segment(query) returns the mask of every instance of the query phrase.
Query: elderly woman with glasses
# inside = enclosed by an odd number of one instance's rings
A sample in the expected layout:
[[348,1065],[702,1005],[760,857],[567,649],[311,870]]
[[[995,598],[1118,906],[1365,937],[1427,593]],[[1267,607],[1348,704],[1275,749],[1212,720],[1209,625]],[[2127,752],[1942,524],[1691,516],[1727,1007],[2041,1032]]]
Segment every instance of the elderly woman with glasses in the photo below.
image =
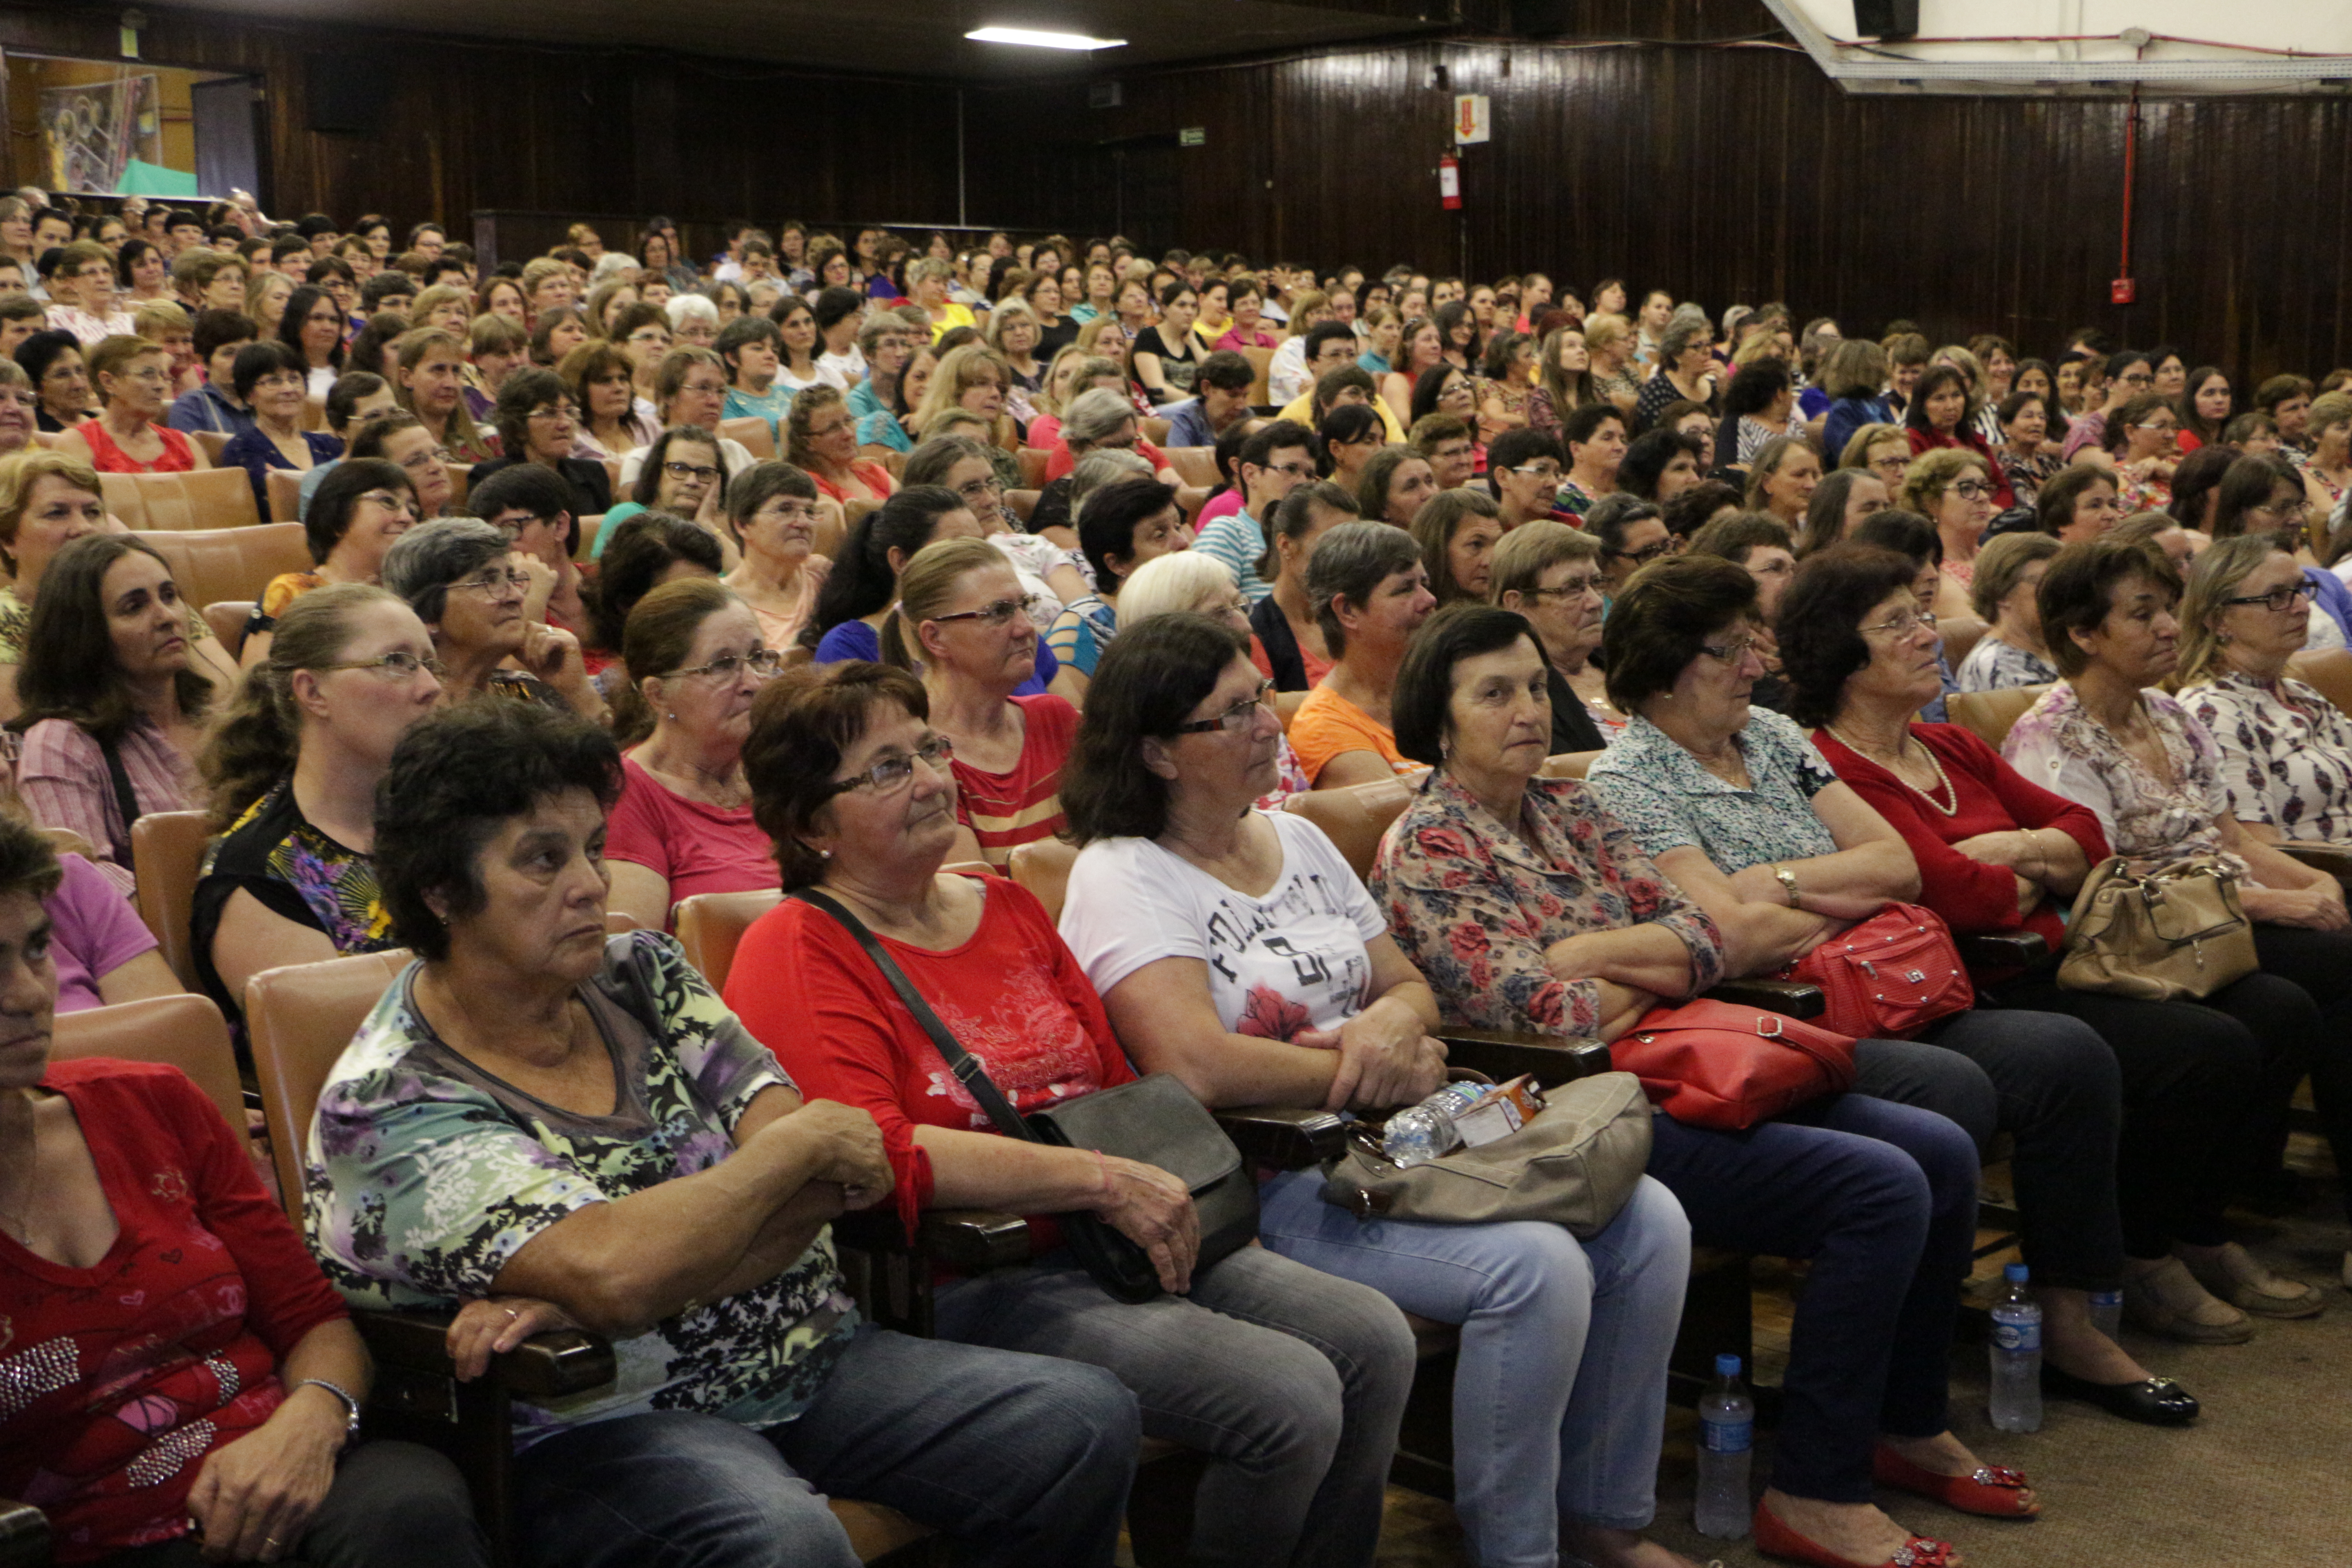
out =
[[58,441],[58,450],[89,462],[98,472],[128,474],[184,472],[207,468],[212,465],[187,435],[163,423],[173,397],[169,350],[133,334],[108,337],[89,352],[89,369],[101,403],[100,415],[66,431]]
[[1544,655],[1549,716],[1549,754],[1598,752],[1623,729],[1627,719],[1609,703],[1604,673],[1596,660],[1602,641],[1604,600],[1601,547],[1591,536],[1559,522],[1545,520],[1522,524],[1506,536],[1494,552],[1489,587],[1490,602],[1524,617]]
[[[2211,1186],[2214,1200],[2277,1187],[2288,1100],[2305,1070],[2311,1071],[2332,1144],[2352,1159],[2352,930],[2342,890],[2329,873],[2304,865],[2243,826],[2222,781],[2223,757],[2212,736],[2179,701],[2154,689],[2178,668],[2179,579],[2161,552],[2149,544],[2106,538],[2062,550],[2038,589],[2042,627],[2063,679],[2011,727],[2002,753],[2024,778],[2095,811],[2111,848],[2141,875],[2190,856],[2209,858],[2238,876],[2239,899],[2252,922],[2262,971],[2306,994],[2310,1008],[2263,1033],[2263,1057],[2252,1079],[2257,1113],[2252,1136],[2233,1142],[2228,1169]],[[2270,1317],[2307,1317],[2321,1310],[2316,1290],[2261,1266],[2208,1216],[2207,1230],[2175,1248],[2190,1273],[2145,1304],[2150,1328],[2168,1332],[2178,1320],[2242,1340],[2247,1327],[2229,1308]]]
[[211,791],[209,826],[218,836],[206,852],[194,896],[193,933],[196,967],[205,991],[232,1020],[239,1018],[247,980],[264,968],[386,949],[394,944],[372,865],[376,790],[400,738],[440,702],[440,664],[424,624],[408,605],[382,587],[351,581],[319,587],[299,600],[279,618],[268,658],[253,667],[199,762]]
[[1125,580],[1147,562],[1188,548],[1190,535],[1171,489],[1152,479],[1132,479],[1108,484],[1089,496],[1080,516],[1079,539],[1097,587],[1069,602],[1053,621],[1046,641],[1064,669],[1055,685],[1080,702],[1099,657],[1118,632],[1118,595]]
[[399,465],[380,458],[350,458],[332,465],[304,513],[305,540],[315,567],[310,572],[282,574],[270,580],[247,626],[240,663],[249,670],[267,658],[276,621],[299,595],[321,585],[337,583],[374,584],[380,581],[383,559],[393,542],[421,519],[421,510],[408,475]]
[[[1949,1548],[1916,1536],[1874,1506],[1874,1481],[1978,1512],[2016,1517],[2035,1512],[2021,1475],[1983,1468],[1945,1425],[1945,1361],[1974,1211],[1975,1157],[1958,1129],[1927,1112],[1850,1092],[1819,1099],[1733,1133],[1654,1117],[1648,1173],[1684,1206],[1696,1243],[1809,1258],[1809,1283],[1792,1325],[1775,1468],[1753,1520],[1759,1547],[1819,1564],[1947,1563]],[[1621,1038],[1655,1005],[1705,989],[1724,972],[1730,933],[1643,854],[1639,837],[1582,784],[1540,776],[1547,721],[1543,659],[1521,617],[1484,606],[1458,606],[1432,620],[1399,678],[1400,741],[1433,768],[1430,780],[1384,840],[1371,877],[1374,897],[1402,951],[1427,978],[1443,1014],[1468,1023],[1587,1040]],[[1616,1490],[1613,1524],[1638,1526],[1648,1517],[1647,1468]],[[1726,563],[1675,563],[1730,576]],[[1606,1482],[1561,1479],[1591,1495]],[[1656,1563],[1629,1551],[1606,1561]]]
[[492,416],[503,456],[474,466],[468,473],[468,489],[478,486],[493,474],[518,462],[532,462],[558,472],[571,484],[575,497],[574,516],[606,514],[612,508],[612,479],[601,461],[574,457],[580,409],[571,390],[554,371],[534,367],[511,372],[500,388]]
[[2243,457],[2229,465],[2218,485],[2210,521],[2211,537],[2218,541],[2257,532],[2275,537],[2281,548],[2294,552],[2315,594],[2315,605],[2320,613],[2310,617],[2305,649],[2327,649],[2352,641],[2352,590],[2334,573],[2313,563],[2310,553],[2310,505],[2296,470],[2284,456],[2271,455]]
[[526,617],[523,608],[531,577],[510,555],[511,544],[505,531],[475,519],[442,519],[424,522],[404,532],[386,553],[382,567],[383,584],[408,603],[430,631],[436,654],[446,667],[442,680],[450,704],[482,696],[529,700],[601,721],[606,708],[585,669],[577,641],[571,633]]
[[1942,617],[1970,614],[1969,592],[1976,555],[2000,500],[1991,459],[1971,448],[1945,447],[1929,449],[1914,460],[1905,477],[1897,505],[1925,518],[1936,527],[1943,549],[1933,613]]
[[[1066,606],[1076,602],[1093,591],[1078,563],[1085,558],[1038,530],[1026,529],[1004,500],[1006,493],[994,465],[996,450],[970,436],[936,436],[923,442],[905,461],[904,484],[935,486],[955,493],[981,525],[982,535],[1008,556],[1048,627]],[[1073,479],[1055,482],[1066,498],[1077,487]]]
[[396,749],[377,824],[376,866],[395,937],[419,956],[392,984],[324,1085],[309,1158],[310,1239],[335,1284],[356,1301],[467,1311],[501,1332],[452,1335],[469,1360],[542,1326],[572,1321],[612,1338],[625,1374],[615,1387],[553,1407],[514,1405],[513,1522],[527,1562],[604,1568],[697,1554],[715,1563],[793,1562],[846,1568],[857,1558],[825,1494],[887,1500],[986,1564],[1108,1563],[1136,1449],[1135,1402],[1111,1377],[1086,1367],[878,1331],[860,1323],[835,1256],[829,1221],[887,1198],[895,1179],[872,1118],[842,1104],[809,1101],[660,932],[606,937],[606,815],[621,787],[622,759],[602,731],[525,704],[467,704],[422,723]]
[[657,586],[630,611],[622,649],[626,679],[615,686],[614,732],[624,750],[622,794],[607,817],[606,863],[613,881],[608,904],[648,929],[668,930],[676,904],[698,893],[743,891],[777,886],[778,872],[769,838],[754,821],[741,760],[754,698],[782,666],[782,654],[764,643],[761,621],[743,601],[720,583],[692,579]]
[[[1072,824],[1085,847],[1072,869],[1061,929],[1137,1065],[1173,1074],[1210,1105],[1279,1104],[1373,1110],[1418,1100],[1444,1077],[1432,993],[1329,840],[1297,816],[1252,808],[1276,780],[1280,729],[1265,680],[1231,629],[1197,616],[1163,616],[1133,626],[1107,658],[1071,767]],[[1643,1181],[1611,1224],[1582,1243],[1549,1224],[1364,1224],[1323,1201],[1320,1172],[1280,1173],[1262,1188],[1261,1233],[1268,1251],[1381,1292],[1407,1311],[1463,1327],[1453,1455],[1470,1560],[1484,1564],[1559,1562],[1563,1548],[1600,1564],[1681,1563],[1634,1533],[1648,1522],[1663,1414],[1663,1384],[1687,1258],[1682,1218],[1664,1188]]]
[[881,653],[886,663],[919,671],[933,724],[954,747],[955,862],[984,860],[1002,871],[1016,846],[1054,836],[1064,823],[1058,798],[1062,769],[1077,726],[1077,710],[1054,692],[1020,696],[1019,689],[1035,678],[1040,636],[1012,564],[994,547],[979,539],[944,539],[921,547],[898,574],[898,605],[881,632]]

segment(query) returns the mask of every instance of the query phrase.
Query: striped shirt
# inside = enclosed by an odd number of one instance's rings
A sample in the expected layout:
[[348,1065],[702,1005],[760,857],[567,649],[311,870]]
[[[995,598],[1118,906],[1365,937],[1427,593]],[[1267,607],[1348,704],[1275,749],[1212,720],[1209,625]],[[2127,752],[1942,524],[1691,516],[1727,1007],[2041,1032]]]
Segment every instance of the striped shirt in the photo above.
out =
[[1066,820],[1057,797],[1061,773],[1075,739],[1079,721],[1076,709],[1057,695],[1043,694],[1008,699],[1023,710],[1025,731],[1022,754],[1012,770],[1001,773],[986,772],[959,758],[951,763],[958,789],[958,820],[972,830],[989,864],[999,871],[1006,870],[1013,847],[1052,837]]
[[[126,898],[134,892],[129,824],[123,821],[110,771],[99,742],[77,724],[60,718],[37,721],[25,732],[18,767],[18,792],[34,819],[40,826],[71,829],[94,847],[93,863]],[[135,719],[118,741],[116,747],[141,815],[183,810],[201,802],[194,767],[149,718]]]

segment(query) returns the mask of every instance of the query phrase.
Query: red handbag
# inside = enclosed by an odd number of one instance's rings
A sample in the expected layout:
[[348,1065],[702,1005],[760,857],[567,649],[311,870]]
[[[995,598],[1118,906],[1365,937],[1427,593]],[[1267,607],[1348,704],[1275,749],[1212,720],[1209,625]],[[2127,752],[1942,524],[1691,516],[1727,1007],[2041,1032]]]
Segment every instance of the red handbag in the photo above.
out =
[[1719,1130],[1740,1131],[1819,1097],[1850,1089],[1855,1076],[1853,1038],[1784,1015],[1705,999],[1654,1010],[1610,1047],[1615,1068],[1636,1074],[1650,1100],[1678,1121]]
[[1933,1022],[1969,1009],[1975,1000],[1972,983],[1947,925],[1932,910],[1912,904],[1890,903],[1869,919],[1828,940],[1781,972],[1780,978],[1814,984],[1823,991],[1827,1005],[1820,1022],[1826,1028],[1858,1038],[1911,1039]]

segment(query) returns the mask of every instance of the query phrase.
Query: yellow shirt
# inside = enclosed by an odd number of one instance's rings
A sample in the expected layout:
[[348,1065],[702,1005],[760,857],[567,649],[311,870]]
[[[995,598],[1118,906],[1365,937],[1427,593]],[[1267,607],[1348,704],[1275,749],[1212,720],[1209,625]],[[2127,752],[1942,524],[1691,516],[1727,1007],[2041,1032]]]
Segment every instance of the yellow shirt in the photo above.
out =
[[[1314,429],[1312,416],[1313,391],[1311,385],[1309,391],[1282,408],[1276,417],[1280,419],[1292,420]],[[1385,401],[1375,395],[1371,404],[1380,413],[1389,442],[1401,444],[1406,440],[1405,433]]]
[[950,301],[946,306],[944,318],[934,321],[932,327],[932,342],[936,343],[945,333],[960,327],[976,326],[974,316],[968,306]]

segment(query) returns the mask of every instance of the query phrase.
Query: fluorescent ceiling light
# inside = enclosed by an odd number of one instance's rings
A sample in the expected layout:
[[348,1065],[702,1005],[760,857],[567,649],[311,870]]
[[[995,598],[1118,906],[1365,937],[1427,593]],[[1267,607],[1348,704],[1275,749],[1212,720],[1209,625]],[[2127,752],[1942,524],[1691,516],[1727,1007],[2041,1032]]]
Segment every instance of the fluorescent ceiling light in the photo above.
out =
[[983,26],[964,34],[968,40],[1076,51],[1087,51],[1122,47],[1128,42],[1122,38],[1097,38],[1080,35],[1007,26]]

